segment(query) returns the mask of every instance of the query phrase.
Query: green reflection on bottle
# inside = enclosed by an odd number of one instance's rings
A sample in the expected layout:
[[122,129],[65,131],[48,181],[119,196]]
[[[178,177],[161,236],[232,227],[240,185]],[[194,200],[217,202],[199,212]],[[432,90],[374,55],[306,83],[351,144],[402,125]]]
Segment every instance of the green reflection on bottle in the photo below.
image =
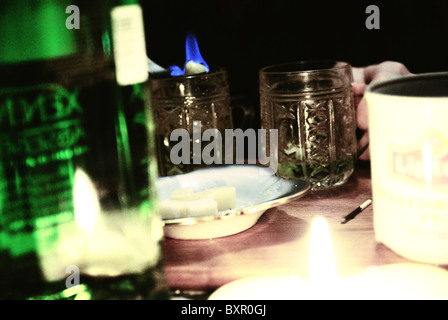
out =
[[[68,30],[65,26],[65,22],[68,16],[65,12],[66,7],[71,4],[69,0],[23,0],[17,1],[1,0],[0,5],[0,63],[10,63],[28,61],[59,57],[69,55],[76,52],[76,45],[73,30]],[[11,12],[16,12],[21,14],[8,14]]]

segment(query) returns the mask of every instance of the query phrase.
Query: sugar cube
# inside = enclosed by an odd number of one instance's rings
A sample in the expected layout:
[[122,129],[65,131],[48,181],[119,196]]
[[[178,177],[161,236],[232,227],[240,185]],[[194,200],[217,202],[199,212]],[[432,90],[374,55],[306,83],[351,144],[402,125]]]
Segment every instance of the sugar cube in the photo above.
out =
[[195,190],[191,187],[187,187],[183,188],[180,188],[173,191],[170,195],[170,199],[173,200],[189,200],[189,198],[193,195],[194,191]]
[[213,199],[217,202],[218,206],[218,211],[226,210],[230,209],[235,208],[236,204],[236,191],[235,187],[225,186],[220,186],[222,187],[217,187],[205,190],[204,193],[209,197]]
[[159,202],[159,208],[161,216],[164,219],[173,219],[182,218],[187,216],[186,203],[185,201],[178,200],[174,200],[168,199],[170,200],[166,200]]
[[214,215],[218,213],[218,206],[216,201],[210,198],[202,198],[204,199],[199,199],[191,201],[187,201],[186,204],[186,211],[188,216],[201,216]]

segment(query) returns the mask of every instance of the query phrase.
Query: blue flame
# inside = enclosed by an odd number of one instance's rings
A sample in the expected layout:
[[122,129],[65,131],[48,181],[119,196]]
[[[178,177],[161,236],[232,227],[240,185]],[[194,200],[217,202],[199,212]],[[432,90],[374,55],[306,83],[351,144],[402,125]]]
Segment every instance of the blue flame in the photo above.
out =
[[186,40],[185,46],[186,58],[183,69],[176,65],[170,66],[169,68],[172,76],[180,76],[185,74],[185,67],[188,61],[192,61],[196,63],[202,64],[205,68],[207,72],[211,69],[203,58],[200,52],[196,37],[192,34],[188,34]]
[[176,65],[173,65],[168,68],[171,70],[170,75],[173,76],[179,76],[184,75],[185,71],[186,70],[181,69],[180,67]]
[[196,38],[193,34],[188,34],[186,40],[185,51],[186,49],[186,62],[191,61],[202,64],[206,67],[207,71],[209,71],[209,67],[208,65],[201,55],[198,44]]

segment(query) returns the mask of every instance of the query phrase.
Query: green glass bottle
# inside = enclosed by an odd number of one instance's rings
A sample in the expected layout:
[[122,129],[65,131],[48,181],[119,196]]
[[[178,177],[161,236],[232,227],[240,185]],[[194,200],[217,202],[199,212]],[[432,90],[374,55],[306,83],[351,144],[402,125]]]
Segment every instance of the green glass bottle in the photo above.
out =
[[157,209],[155,182],[157,175],[154,144],[154,127],[147,83],[146,56],[141,8],[136,1],[8,0],[0,2],[0,119],[0,299],[166,299],[168,294],[163,274],[160,242],[163,234],[162,224]]

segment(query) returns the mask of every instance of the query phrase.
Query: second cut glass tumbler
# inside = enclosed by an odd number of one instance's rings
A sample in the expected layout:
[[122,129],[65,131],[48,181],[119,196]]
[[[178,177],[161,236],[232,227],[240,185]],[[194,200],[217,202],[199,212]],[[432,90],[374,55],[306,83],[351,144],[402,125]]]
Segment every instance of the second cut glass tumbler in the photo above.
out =
[[354,102],[351,86],[353,79],[352,70],[350,64],[344,62],[328,61],[306,61],[269,66],[260,70],[261,124],[267,135],[267,146],[269,150],[269,129],[278,129],[278,166],[277,175],[286,178],[298,178],[310,181],[313,190],[344,184],[353,172],[357,156],[356,128]]

